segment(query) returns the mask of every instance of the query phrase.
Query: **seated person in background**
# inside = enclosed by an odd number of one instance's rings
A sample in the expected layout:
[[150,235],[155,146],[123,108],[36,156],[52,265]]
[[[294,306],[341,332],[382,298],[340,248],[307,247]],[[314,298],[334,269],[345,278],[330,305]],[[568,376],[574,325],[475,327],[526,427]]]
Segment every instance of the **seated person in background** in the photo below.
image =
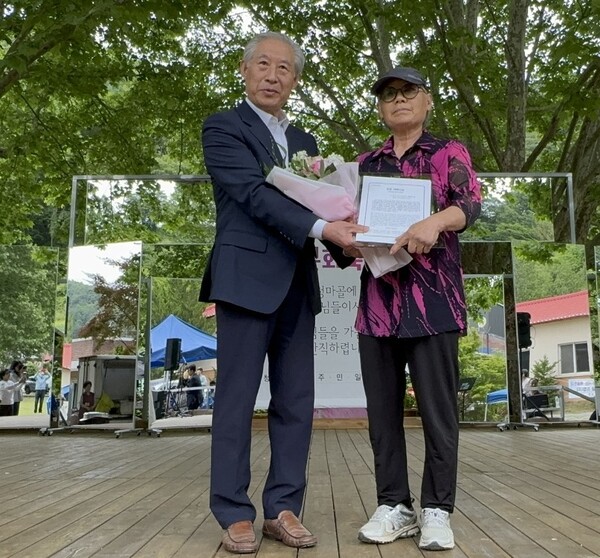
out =
[[532,390],[532,394],[538,394],[542,393],[537,387],[539,383],[538,379],[536,378],[532,378],[530,383],[530,387]]
[[189,410],[197,410],[201,405],[203,398],[201,387],[201,380],[197,373],[196,366],[191,364],[188,369],[190,374],[187,387],[190,391],[187,392],[187,406]]
[[95,394],[91,391],[92,383],[91,381],[86,381],[83,385],[83,391],[80,399],[79,406],[78,416],[79,420],[83,419],[85,413],[94,410],[95,406]]
[[5,369],[1,372],[0,379],[0,416],[9,416],[13,415],[14,395],[15,391],[20,391],[26,380],[26,376],[22,375],[19,381],[15,382],[9,379],[11,373],[9,369]]
[[536,389],[538,385],[538,379],[530,377],[529,373],[526,369],[522,369],[522,392],[524,396],[529,396],[541,393]]

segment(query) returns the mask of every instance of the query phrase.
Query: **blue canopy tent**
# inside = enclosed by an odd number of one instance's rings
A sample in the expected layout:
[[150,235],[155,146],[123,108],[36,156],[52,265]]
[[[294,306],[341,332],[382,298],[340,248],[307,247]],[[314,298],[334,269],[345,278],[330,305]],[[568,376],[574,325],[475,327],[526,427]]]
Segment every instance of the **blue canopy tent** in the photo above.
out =
[[217,338],[209,334],[171,314],[151,330],[151,367],[154,368],[164,366],[165,354],[167,339],[172,338],[177,338],[181,339],[181,362],[188,362],[216,358],[216,350]]
[[490,392],[486,395],[485,409],[484,416],[484,421],[488,420],[487,419],[487,415],[488,405],[492,404],[507,403],[508,401],[508,390],[509,389],[506,388]]
[[488,393],[486,397],[486,404],[493,404],[500,403],[508,401],[508,392],[507,388],[506,388]]

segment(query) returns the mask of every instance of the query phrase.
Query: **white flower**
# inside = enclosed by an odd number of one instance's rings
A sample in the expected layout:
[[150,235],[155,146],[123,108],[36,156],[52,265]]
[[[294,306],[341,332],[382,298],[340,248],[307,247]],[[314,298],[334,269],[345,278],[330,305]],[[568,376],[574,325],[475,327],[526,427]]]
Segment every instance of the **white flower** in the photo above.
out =
[[290,170],[299,175],[314,179],[322,178],[335,171],[338,166],[344,162],[343,158],[337,154],[333,154],[325,158],[318,156],[309,157],[305,151],[301,151],[294,154],[290,162]]

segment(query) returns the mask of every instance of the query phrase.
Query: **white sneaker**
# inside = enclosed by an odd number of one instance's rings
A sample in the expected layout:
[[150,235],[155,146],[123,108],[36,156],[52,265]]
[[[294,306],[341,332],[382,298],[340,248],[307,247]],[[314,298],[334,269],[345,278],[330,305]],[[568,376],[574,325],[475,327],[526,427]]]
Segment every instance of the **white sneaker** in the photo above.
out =
[[419,548],[430,550],[448,550],[454,548],[454,538],[450,523],[449,512],[436,508],[424,508],[421,513],[421,536],[419,544]]
[[368,522],[359,530],[358,538],[361,542],[380,544],[390,543],[400,538],[404,538],[413,536],[417,534],[419,530],[416,511],[408,509],[404,504],[399,504],[394,507],[383,505],[378,507]]

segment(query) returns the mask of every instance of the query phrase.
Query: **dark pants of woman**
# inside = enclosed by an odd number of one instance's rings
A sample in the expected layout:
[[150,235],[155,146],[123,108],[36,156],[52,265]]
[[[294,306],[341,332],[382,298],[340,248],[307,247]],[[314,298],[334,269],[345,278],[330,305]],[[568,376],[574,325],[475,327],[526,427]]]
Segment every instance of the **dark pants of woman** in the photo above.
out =
[[0,416],[12,416],[13,409],[13,405],[11,404],[7,404],[9,405],[0,405]]
[[359,347],[363,382],[366,394],[370,436],[374,457],[378,504],[394,506],[400,503],[409,504],[410,500],[405,435],[403,423],[404,399],[406,387],[406,366],[408,366],[422,423],[425,442],[425,457],[421,491],[421,508],[439,508],[449,512],[453,512],[456,490],[458,439],[458,416],[457,395],[459,371],[458,364],[458,331],[425,337],[409,338],[373,337],[359,334]]
[[18,416],[19,412],[20,405],[20,401],[18,402],[14,402],[13,405],[13,416]]

